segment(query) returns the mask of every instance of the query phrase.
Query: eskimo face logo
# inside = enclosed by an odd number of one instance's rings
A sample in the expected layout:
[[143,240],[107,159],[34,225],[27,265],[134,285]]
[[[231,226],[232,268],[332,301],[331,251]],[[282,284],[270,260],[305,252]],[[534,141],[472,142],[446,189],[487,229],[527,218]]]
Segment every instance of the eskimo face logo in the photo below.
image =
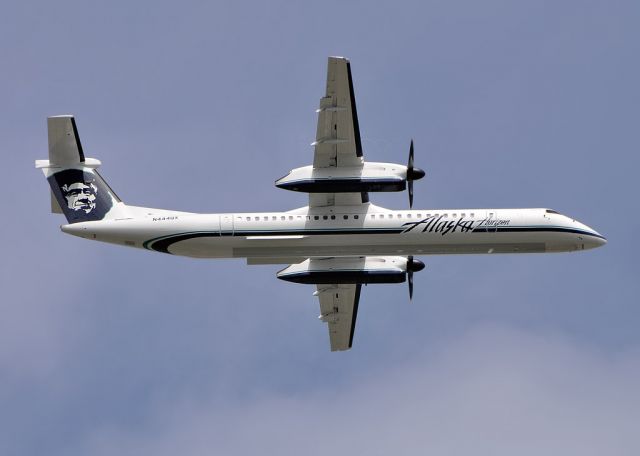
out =
[[98,189],[96,185],[92,182],[87,183],[83,182],[76,182],[71,184],[66,184],[61,187],[62,193],[66,200],[68,208],[75,211],[79,211],[81,210],[88,214],[96,207],[96,202]]
[[101,220],[113,207],[115,201],[104,182],[98,174],[92,170],[71,168],[61,170],[48,177],[54,197],[70,223]]

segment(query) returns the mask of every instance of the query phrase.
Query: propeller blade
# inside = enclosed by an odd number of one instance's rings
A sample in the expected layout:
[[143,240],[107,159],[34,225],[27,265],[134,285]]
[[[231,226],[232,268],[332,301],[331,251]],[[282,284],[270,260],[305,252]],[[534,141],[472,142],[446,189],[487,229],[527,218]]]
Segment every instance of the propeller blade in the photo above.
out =
[[412,300],[414,287],[413,284],[413,273],[418,272],[424,269],[426,265],[422,261],[414,259],[413,255],[409,255],[407,258],[406,270],[409,288],[409,294],[410,300]]
[[411,271],[409,272],[408,273],[408,279],[409,293],[410,301],[412,301],[413,293],[413,272]]
[[414,142],[411,138],[410,146],[409,157],[408,161],[406,179],[408,188],[410,209],[413,205],[413,181],[422,178],[426,174],[422,170],[418,168],[414,168]]
[[410,146],[409,159],[408,164],[408,168],[411,170],[413,170],[414,162],[414,148],[413,139],[411,139]]
[[414,259],[413,255],[409,255],[407,259],[407,271],[408,279],[409,293],[410,301],[412,300],[413,292],[413,273]]
[[413,190],[413,180],[409,180],[408,183],[408,191],[410,208],[411,210],[413,203],[413,195],[414,197]]

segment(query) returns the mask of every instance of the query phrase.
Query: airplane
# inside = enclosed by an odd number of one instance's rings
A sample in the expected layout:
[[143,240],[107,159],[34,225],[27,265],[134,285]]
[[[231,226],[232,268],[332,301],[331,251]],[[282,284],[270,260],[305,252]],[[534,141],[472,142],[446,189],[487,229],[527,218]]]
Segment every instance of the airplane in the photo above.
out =
[[[36,168],[42,169],[51,187],[51,211],[64,214],[68,223],[61,226],[62,232],[84,238],[174,255],[202,258],[245,258],[248,265],[282,264],[289,265],[277,273],[277,278],[290,282],[315,285],[320,304],[320,320],[328,324],[331,351],[344,351],[352,347],[362,284],[408,283],[410,300],[413,295],[413,274],[426,267],[415,255],[570,252],[591,249],[606,244],[606,238],[583,223],[548,208],[520,209],[413,209],[413,183],[425,176],[425,172],[414,166],[414,148],[411,140],[407,165],[365,161],[356,107],[350,61],[343,57],[329,57],[325,94],[319,105],[313,164],[294,169],[275,182],[276,187],[308,194],[308,205],[285,212],[201,214],[126,205],[116,194],[98,172],[99,160],[85,157],[73,115],[48,117],[49,160],[36,160]],[[374,205],[369,199],[370,193],[408,191],[410,210],[393,210]]]

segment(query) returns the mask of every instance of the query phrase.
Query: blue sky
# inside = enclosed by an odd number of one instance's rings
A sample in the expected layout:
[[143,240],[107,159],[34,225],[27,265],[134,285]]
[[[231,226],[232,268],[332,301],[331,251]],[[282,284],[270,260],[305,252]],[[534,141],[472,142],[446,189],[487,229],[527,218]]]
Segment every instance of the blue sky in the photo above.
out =
[[[473,454],[637,455],[640,451],[640,325],[637,234],[640,223],[637,204],[640,8],[634,1],[267,2],[26,2],[3,4],[0,16],[0,135],[4,160],[5,219],[1,229],[7,243],[1,259],[0,346],[0,454],[32,455],[245,454],[266,449],[270,453]],[[48,185],[32,162],[47,155],[46,116],[75,113],[86,154],[103,161],[102,173],[126,203],[202,212],[284,210],[305,205],[305,196],[276,189],[272,182],[292,168],[311,163],[318,100],[323,95],[328,55],[343,55],[351,58],[364,148],[367,159],[405,163],[410,137],[416,140],[417,164],[428,172],[416,186],[416,207],[551,207],[591,225],[610,240],[604,248],[578,254],[424,257],[427,268],[416,276],[416,292],[410,305],[406,285],[372,286],[364,288],[353,350],[330,354],[326,327],[317,320],[318,306],[312,287],[285,283],[274,278],[279,266],[247,267],[241,260],[217,261],[185,259],[84,241],[60,233],[61,217],[49,213]],[[374,203],[388,207],[407,208],[407,194],[375,195]]]

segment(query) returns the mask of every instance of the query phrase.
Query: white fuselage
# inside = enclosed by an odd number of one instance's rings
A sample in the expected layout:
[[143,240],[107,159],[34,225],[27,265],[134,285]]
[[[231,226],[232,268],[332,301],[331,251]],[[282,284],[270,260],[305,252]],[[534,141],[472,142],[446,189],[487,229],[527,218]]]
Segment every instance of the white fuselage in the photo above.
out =
[[459,209],[389,210],[371,204],[357,207],[346,206],[303,208],[287,212],[218,214],[199,214],[130,207],[131,218],[76,223],[62,226],[64,232],[90,239],[184,256],[204,258],[246,258],[267,263],[270,259],[373,255],[405,255],[556,252],[583,250],[603,245],[606,241],[600,234],[582,223],[548,209]]

